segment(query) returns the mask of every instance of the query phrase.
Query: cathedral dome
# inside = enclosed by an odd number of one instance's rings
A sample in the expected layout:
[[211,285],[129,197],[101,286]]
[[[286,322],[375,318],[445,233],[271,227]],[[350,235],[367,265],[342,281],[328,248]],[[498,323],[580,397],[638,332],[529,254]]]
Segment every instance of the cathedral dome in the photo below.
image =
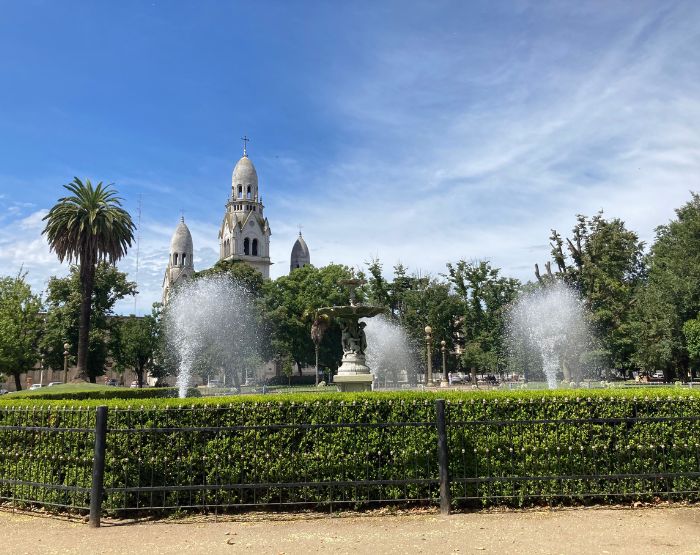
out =
[[170,253],[184,253],[192,255],[193,253],[193,240],[189,229],[185,223],[183,217],[177,227],[172,237],[170,245]]
[[256,170],[253,164],[245,154],[238,162],[233,170],[232,179],[232,184],[234,188],[239,185],[245,186],[251,186],[257,189],[258,185],[258,178]]

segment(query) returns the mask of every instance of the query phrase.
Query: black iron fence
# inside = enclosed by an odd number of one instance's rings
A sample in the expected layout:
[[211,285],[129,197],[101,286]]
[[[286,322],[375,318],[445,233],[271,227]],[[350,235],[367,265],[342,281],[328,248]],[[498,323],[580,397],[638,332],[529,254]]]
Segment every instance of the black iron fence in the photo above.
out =
[[700,491],[700,417],[680,411],[678,416],[654,416],[654,411],[614,418],[469,418],[462,405],[439,400],[423,409],[414,421],[376,421],[370,410],[363,418],[327,422],[293,417],[287,422],[248,419],[246,425],[227,425],[226,408],[209,406],[152,409],[112,408],[68,409],[0,408],[0,500],[11,506],[35,505],[90,514],[91,525],[99,526],[101,514],[126,514],[193,509],[211,511],[253,508],[352,508],[391,503],[439,504],[444,513],[452,507],[542,503],[669,499],[698,499]]

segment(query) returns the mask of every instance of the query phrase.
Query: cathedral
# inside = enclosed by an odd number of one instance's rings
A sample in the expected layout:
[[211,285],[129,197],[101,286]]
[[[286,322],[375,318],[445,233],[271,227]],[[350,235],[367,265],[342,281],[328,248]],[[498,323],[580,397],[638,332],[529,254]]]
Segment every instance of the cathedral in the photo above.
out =
[[[243,155],[236,164],[232,173],[231,188],[225,207],[226,209],[218,235],[219,247],[219,260],[237,260],[247,263],[268,279],[271,264],[269,247],[270,243],[271,229],[268,221],[264,214],[264,207],[260,193],[257,172],[247,153],[244,140]],[[181,281],[194,275],[194,249],[192,237],[183,217],[176,228],[171,240],[169,258],[163,282],[163,303],[166,303],[172,290]],[[309,249],[300,232],[291,252],[290,263],[290,272],[311,263]]]

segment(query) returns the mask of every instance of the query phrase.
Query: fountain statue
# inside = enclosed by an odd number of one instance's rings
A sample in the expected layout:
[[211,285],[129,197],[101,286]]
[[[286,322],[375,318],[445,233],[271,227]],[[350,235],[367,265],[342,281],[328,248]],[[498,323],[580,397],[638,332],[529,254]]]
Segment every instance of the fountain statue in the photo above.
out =
[[337,320],[340,326],[343,355],[342,362],[334,381],[340,391],[347,392],[367,391],[371,390],[373,376],[366,362],[367,341],[365,331],[366,323],[358,320],[373,317],[384,312],[384,308],[356,303],[356,288],[364,284],[363,280],[356,278],[353,271],[351,278],[342,280],[338,283],[349,288],[350,298],[350,304],[345,306],[322,307],[317,311],[319,315],[326,315]]

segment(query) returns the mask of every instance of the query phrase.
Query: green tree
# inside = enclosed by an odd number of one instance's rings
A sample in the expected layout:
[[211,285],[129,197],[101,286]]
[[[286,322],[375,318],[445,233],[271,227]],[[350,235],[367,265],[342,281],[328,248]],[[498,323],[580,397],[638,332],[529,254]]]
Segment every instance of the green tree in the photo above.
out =
[[[81,277],[79,268],[72,265],[69,276],[62,278],[53,277],[49,280],[46,303],[48,308],[45,324],[45,330],[41,343],[46,365],[55,370],[63,369],[63,342],[69,342],[71,354],[75,353],[79,335],[82,296],[81,291]],[[129,281],[126,274],[118,270],[112,265],[103,262],[96,265],[91,302],[91,326],[88,345],[88,371],[87,378],[94,383],[97,376],[102,375],[109,355],[109,341],[111,324],[115,304],[121,299],[136,294],[136,284]]]
[[550,239],[552,258],[558,270],[552,272],[551,263],[545,264],[546,274],[542,276],[535,264],[535,273],[540,283],[546,283],[554,279],[560,279],[578,291],[583,298],[591,315],[591,323],[602,345],[600,352],[608,366],[629,374],[634,367],[633,357],[635,346],[633,335],[633,311],[634,299],[638,289],[643,283],[645,275],[643,256],[644,245],[635,232],[628,230],[621,219],[605,219],[602,212],[591,218],[581,215],[577,216],[577,223],[572,230],[572,237],[565,240],[553,229]]
[[311,338],[314,344],[315,354],[315,384],[318,386],[320,349],[323,337],[331,324],[329,315],[316,313],[311,327]]
[[121,200],[116,196],[116,192],[100,183],[94,188],[88,179],[84,184],[76,177],[72,183],[64,186],[71,194],[60,199],[44,218],[47,223],[42,233],[46,235],[50,247],[61,261],[77,262],[79,266],[80,300],[79,326],[77,348],[77,364],[79,377],[87,377],[95,374],[95,370],[88,368],[88,357],[92,302],[97,262],[106,261],[112,264],[125,256],[133,240],[134,225],[129,214],[121,206]]
[[22,390],[20,375],[32,369],[40,358],[38,345],[42,327],[42,318],[41,314],[42,302],[38,295],[33,294],[25,279],[25,274],[20,273],[17,277],[0,277],[0,373],[14,376],[17,391]]
[[242,261],[238,260],[223,260],[218,262],[211,268],[195,273],[195,279],[216,275],[224,275],[228,277],[233,281],[243,287],[255,298],[260,298],[263,294],[265,280],[263,276],[259,271]]
[[432,363],[436,375],[441,365],[440,341],[446,341],[446,347],[450,352],[454,349],[459,329],[460,317],[463,311],[459,298],[452,294],[450,285],[435,278],[414,276],[403,283],[409,286],[400,292],[401,322],[413,343],[420,351],[424,360],[427,356],[425,327],[429,325],[432,329],[432,341],[431,345]]
[[637,298],[635,333],[636,345],[635,360],[643,370],[663,370],[668,381],[676,376],[687,376],[690,362],[683,326],[686,321],[695,319],[700,310],[700,195],[693,193],[691,200],[676,211],[676,218],[667,224],[657,227],[655,241],[647,258],[648,278],[644,289]]
[[150,315],[139,317],[133,316],[125,318],[117,318],[112,330],[112,347],[111,351],[118,369],[123,372],[126,368],[131,368],[136,374],[139,388],[143,387],[144,375],[153,368],[158,345],[157,325],[154,317]]
[[683,331],[690,360],[691,368],[694,374],[696,373],[700,364],[700,315],[698,318],[686,321],[683,326]]
[[492,267],[488,261],[468,262],[462,260],[454,264],[448,264],[449,279],[462,303],[463,313],[461,320],[463,348],[462,363],[464,367],[471,368],[473,379],[477,370],[496,373],[504,368],[507,357],[505,338],[507,308],[516,297],[521,286],[517,279],[500,276],[500,269]]
[[[316,309],[327,306],[348,304],[349,300],[348,292],[338,281],[351,277],[349,269],[340,265],[332,264],[320,269],[310,265],[297,269],[289,274],[265,283],[264,308],[266,321],[269,325],[270,341],[273,356],[281,360],[288,355],[293,359],[300,374],[303,366],[315,364],[315,350],[311,335],[311,328]],[[340,347],[340,331],[336,323],[332,322],[325,334],[325,339],[320,346],[319,353],[320,363],[333,369],[337,368],[342,355]]]

